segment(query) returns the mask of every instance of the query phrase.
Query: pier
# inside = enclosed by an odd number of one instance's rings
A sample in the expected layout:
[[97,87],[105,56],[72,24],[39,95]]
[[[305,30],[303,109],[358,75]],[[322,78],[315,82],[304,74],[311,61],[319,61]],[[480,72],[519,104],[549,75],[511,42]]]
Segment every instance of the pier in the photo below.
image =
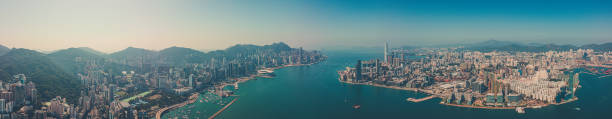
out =
[[237,96],[236,98],[229,103],[224,107],[217,112],[215,113],[210,117],[207,119],[213,119],[226,109],[235,102],[238,98]]
[[418,99],[412,98],[407,98],[407,101],[415,102],[416,103],[427,100],[431,99],[437,96],[433,95],[430,95],[430,96]]

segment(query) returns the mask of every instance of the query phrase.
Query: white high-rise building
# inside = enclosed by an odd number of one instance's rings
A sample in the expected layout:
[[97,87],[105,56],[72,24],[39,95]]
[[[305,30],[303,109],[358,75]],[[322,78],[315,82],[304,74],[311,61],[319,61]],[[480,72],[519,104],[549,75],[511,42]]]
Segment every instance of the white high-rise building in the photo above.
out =
[[386,41],[385,43],[384,52],[384,62],[388,62],[388,43],[390,42]]
[[189,87],[193,87],[193,78],[194,74],[190,74],[189,77]]

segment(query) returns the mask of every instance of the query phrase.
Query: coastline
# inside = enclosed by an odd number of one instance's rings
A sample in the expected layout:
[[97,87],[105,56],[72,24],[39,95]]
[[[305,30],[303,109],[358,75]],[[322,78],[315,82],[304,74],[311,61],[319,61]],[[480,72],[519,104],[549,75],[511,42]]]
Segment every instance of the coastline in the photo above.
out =
[[[236,81],[233,85],[235,85],[246,82],[257,77],[269,78],[273,78],[271,77],[265,77],[261,76],[258,74],[252,74],[251,76],[237,78],[231,79]],[[272,71],[279,69],[289,67],[299,66],[312,65],[320,62],[314,62],[316,63],[304,64],[292,64],[280,66],[275,67],[265,68],[263,69],[270,70],[274,70]],[[237,101],[238,97],[237,97],[221,109],[219,110],[207,119],[213,119],[220,114],[236,101]],[[233,84],[223,83],[222,84],[218,85],[222,87],[222,88],[228,85],[231,85]],[[238,95],[234,95],[232,96],[236,96]],[[213,86],[216,87],[218,87],[217,86]]]
[[423,92],[430,95],[434,95],[434,94],[427,90],[414,88],[410,88],[394,86],[388,86],[379,84],[375,84],[366,82],[360,83],[344,81],[342,81],[338,80],[342,83],[344,83],[356,85],[365,85],[378,87],[387,88],[395,89],[400,90],[404,90],[418,92]]
[[443,103],[439,103],[441,104],[449,106],[460,107],[470,108],[485,109],[514,109],[518,107],[502,107],[486,106],[479,106],[467,105],[451,104]]
[[[548,106],[553,105],[559,105],[571,102],[578,100],[577,96],[576,98],[558,103],[553,103],[541,105],[521,106],[500,107],[490,106],[480,106],[470,105],[450,104],[443,103],[441,102],[440,104],[449,106],[460,107],[470,108],[487,109],[507,109],[526,108],[539,108]],[[344,81],[339,80],[339,82],[344,83],[355,85],[365,85],[377,87],[387,88],[399,90],[404,90],[418,92],[422,92],[434,97],[431,98],[439,98],[438,96],[434,94],[429,90],[413,88],[409,88],[394,86],[388,86],[379,84],[375,84],[367,82],[360,83]]]
[[[227,83],[218,84],[218,85],[212,87],[216,87],[220,86],[222,88],[228,85],[233,85],[243,83],[250,80],[254,79],[258,77],[267,78],[273,78],[273,77],[258,75],[260,74],[252,74],[249,76],[241,77],[237,78],[229,79],[235,81],[233,84]],[[303,64],[292,64],[279,66],[275,67],[265,68],[263,69],[270,70],[274,70],[272,71],[279,69],[288,67],[301,66],[312,65],[320,62],[315,62],[317,63]]]
[[[177,104],[167,107],[162,108],[156,112],[156,119],[160,119],[164,112],[170,111],[173,109],[180,108],[185,106],[188,104],[194,103],[197,100],[191,100],[191,98],[186,101],[182,103]],[[235,80],[234,84],[230,84],[226,83],[219,84],[212,87],[219,87],[217,86],[224,87],[228,85],[232,85],[236,84],[243,83],[252,79],[254,79],[257,77],[262,77],[258,74],[252,74],[252,75],[244,77],[234,78],[230,80]],[[318,63],[317,61],[316,63],[304,64],[294,64],[279,66],[275,67],[265,68],[264,69],[270,70],[274,70],[288,67],[299,66],[310,65]],[[230,104],[227,105],[212,116],[209,118],[211,119],[218,115],[224,110],[229,107]],[[191,96],[198,95],[200,94],[197,92],[196,92]],[[230,102],[231,103],[236,102],[237,98]],[[266,78],[272,78],[270,77],[263,77]]]

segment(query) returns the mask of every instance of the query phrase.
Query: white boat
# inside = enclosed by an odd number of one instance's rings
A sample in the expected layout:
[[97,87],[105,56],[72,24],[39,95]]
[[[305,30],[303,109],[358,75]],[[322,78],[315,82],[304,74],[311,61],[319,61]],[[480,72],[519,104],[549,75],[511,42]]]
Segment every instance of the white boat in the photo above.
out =
[[526,113],[525,112],[523,107],[516,107],[517,108],[515,110],[520,114]]

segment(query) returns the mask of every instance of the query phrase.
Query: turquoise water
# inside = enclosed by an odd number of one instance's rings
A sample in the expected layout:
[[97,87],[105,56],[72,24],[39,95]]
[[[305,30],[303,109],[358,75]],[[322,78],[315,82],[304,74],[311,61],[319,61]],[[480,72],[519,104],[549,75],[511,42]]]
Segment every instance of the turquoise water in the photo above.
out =
[[[608,112],[612,106],[610,98],[612,94],[607,86],[612,85],[612,79],[596,79],[587,75],[581,75],[581,82],[582,88],[578,90],[577,95],[580,99],[577,101],[557,106],[550,106],[537,109],[526,109],[526,114],[519,114],[512,110],[488,110],[445,106],[439,104],[440,100],[436,98],[418,103],[404,101],[410,97],[424,97],[428,95],[409,91],[391,89],[362,85],[343,84],[337,81],[336,71],[353,64],[358,59],[366,59],[379,58],[379,54],[371,53],[363,54],[347,52],[324,52],[329,56],[328,60],[315,65],[283,68],[275,71],[277,77],[266,79],[251,80],[240,84],[240,88],[236,93],[239,99],[216,118],[239,119],[288,119],[353,118],[457,118],[483,119],[500,118],[609,118]],[[207,118],[224,105],[199,102],[171,112],[167,115],[177,114],[177,118],[186,113],[191,118]],[[351,107],[356,104],[362,105],[359,110]],[[233,98],[221,99],[225,102],[230,102]],[[194,110],[201,110],[202,113],[194,114]],[[181,110],[191,110],[191,113],[186,111],[181,112]]]

